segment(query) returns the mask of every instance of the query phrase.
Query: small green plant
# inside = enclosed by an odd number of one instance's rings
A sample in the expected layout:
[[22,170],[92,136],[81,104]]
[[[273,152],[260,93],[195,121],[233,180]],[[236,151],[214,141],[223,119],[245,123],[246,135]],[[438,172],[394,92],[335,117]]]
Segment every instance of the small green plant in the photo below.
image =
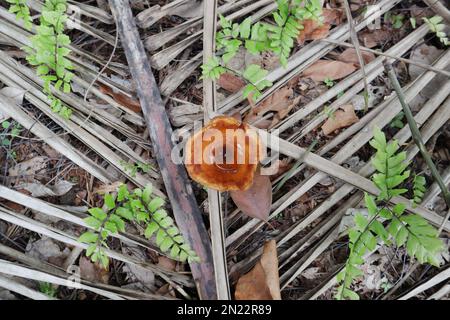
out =
[[93,228],[95,232],[89,231],[82,234],[79,238],[80,242],[88,244],[86,254],[94,262],[99,261],[102,266],[107,268],[109,264],[109,259],[105,251],[108,246],[107,241],[110,236],[119,232],[124,232],[126,222],[134,222],[142,225],[145,230],[144,234],[146,238],[150,238],[156,233],[156,243],[163,252],[168,252],[172,258],[182,261],[199,262],[199,258],[196,254],[185,241],[179,230],[174,224],[173,220],[163,208],[164,203],[164,199],[152,196],[152,186],[150,185],[143,189],[136,188],[131,192],[127,189],[126,185],[121,185],[118,189],[116,198],[110,194],[105,194],[104,201],[107,211],[96,207],[88,210],[90,216],[84,219],[87,225]]
[[406,206],[403,202],[391,207],[388,202],[394,197],[405,193],[408,189],[398,188],[409,176],[408,165],[406,161],[406,152],[398,152],[399,146],[397,140],[387,143],[384,133],[377,127],[374,131],[374,138],[369,142],[377,151],[371,162],[377,171],[373,176],[372,180],[380,191],[377,198],[366,193],[364,198],[369,217],[357,213],[354,218],[355,226],[348,231],[350,253],[343,269],[337,276],[338,285],[336,299],[358,299],[359,295],[350,288],[353,280],[363,275],[359,267],[364,263],[364,257],[366,253],[375,250],[378,242],[380,241],[387,245],[394,243],[397,247],[405,246],[407,254],[421,263],[428,263],[435,266],[440,265],[437,257],[444,247],[442,242],[438,237],[438,231],[419,215],[405,213]]
[[333,80],[329,78],[326,78],[324,81],[325,85],[330,88],[334,86],[335,84]]
[[435,16],[429,19],[425,17],[423,19],[427,24],[430,30],[435,33],[438,38],[439,38],[440,42],[447,46],[449,45],[449,41],[447,36],[445,32],[444,33],[445,28],[445,24],[441,22],[443,22],[443,18],[440,16]]
[[242,74],[234,70],[227,68],[227,64],[236,54],[240,49],[242,45],[252,54],[259,54],[263,52],[270,52],[278,56],[282,66],[286,67],[288,59],[299,33],[303,29],[302,22],[306,19],[313,19],[318,21],[322,21],[322,7],[320,0],[277,0],[277,9],[272,14],[273,19],[272,23],[260,22],[252,23],[252,18],[248,17],[240,23],[233,23],[224,17],[220,16],[220,25],[222,29],[216,34],[216,48],[222,55],[213,57],[202,66],[202,78],[218,79],[225,72],[230,71],[247,81],[248,85],[244,88],[244,97],[250,97],[254,100],[261,96],[261,91],[273,84],[269,81],[264,79],[268,72],[257,65],[249,65]]
[[402,111],[397,115],[396,115],[390,124],[390,127],[394,128],[401,129],[404,127],[404,121],[403,123],[404,117],[404,112]]
[[395,15],[390,13],[391,12],[387,12],[384,17],[385,21],[391,23],[393,28],[396,29],[400,29],[404,24],[405,16],[402,14]]
[[1,128],[3,129],[0,133],[0,146],[4,147],[5,148],[7,152],[7,156],[12,158],[13,159],[17,158],[16,157],[16,153],[14,150],[10,150],[10,148],[14,139],[15,138],[20,134],[21,128],[20,124],[14,121],[12,122],[6,120],[1,123]]
[[135,177],[137,172],[140,171],[138,172],[148,173],[151,168],[151,165],[149,164],[143,163],[139,161],[135,164],[129,163],[123,160],[119,163],[123,166],[124,170],[128,171],[130,175],[130,176]]
[[415,175],[413,181],[413,203],[416,205],[420,204],[426,191],[426,181],[425,177],[419,175]]
[[31,30],[33,21],[31,16],[30,14],[30,10],[26,2],[26,0],[6,0],[9,4],[10,2],[9,12],[13,13],[16,15],[16,19],[24,21],[23,22],[24,26],[27,30]]
[[335,119],[335,110],[334,110],[328,106],[326,105],[324,108],[323,113],[326,117],[331,119]]
[[44,282],[39,282],[39,291],[50,297],[54,298],[57,294],[57,290],[52,283]]
[[[30,46],[22,49],[27,53],[27,61],[36,68],[37,73],[43,81],[43,91],[47,94],[53,112],[57,113],[67,120],[71,117],[72,110],[63,103],[60,99],[53,95],[51,87],[58,91],[61,90],[66,93],[71,93],[71,81],[74,75],[72,72],[73,68],[72,64],[67,57],[71,52],[68,47],[71,42],[70,38],[64,32],[66,22],[68,18],[66,14],[67,6],[66,0],[46,0],[42,8],[39,26],[36,27],[36,34],[30,38]],[[32,20],[30,16],[30,11],[25,0],[7,0],[11,4],[9,11],[15,13],[17,19],[22,19],[26,28],[31,30],[32,24]]]

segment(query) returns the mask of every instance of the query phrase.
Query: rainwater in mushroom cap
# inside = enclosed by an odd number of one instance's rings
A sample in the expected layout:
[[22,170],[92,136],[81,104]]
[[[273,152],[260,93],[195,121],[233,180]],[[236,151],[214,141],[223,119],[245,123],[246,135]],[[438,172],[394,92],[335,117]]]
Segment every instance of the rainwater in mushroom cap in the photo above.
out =
[[232,117],[218,116],[213,119],[200,131],[191,136],[187,142],[185,151],[185,164],[188,172],[191,178],[204,186],[221,191],[244,190],[248,189],[252,184],[255,172],[259,163],[265,156],[263,146],[256,130],[252,129],[245,123],[239,121]]

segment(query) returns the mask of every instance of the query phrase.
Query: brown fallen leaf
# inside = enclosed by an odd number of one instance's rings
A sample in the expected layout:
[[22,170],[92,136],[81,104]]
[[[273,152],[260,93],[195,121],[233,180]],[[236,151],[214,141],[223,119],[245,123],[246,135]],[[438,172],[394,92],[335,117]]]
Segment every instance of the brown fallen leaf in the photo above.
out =
[[92,263],[89,258],[82,256],[79,261],[80,273],[82,278],[86,279],[92,282],[100,282],[106,284],[108,284],[109,280],[109,270],[106,269],[97,263]]
[[258,171],[254,177],[253,182],[250,188],[244,191],[230,191],[231,198],[239,209],[245,214],[251,217],[266,221],[267,221],[269,215],[272,202],[272,189],[269,176],[261,175]]
[[141,107],[139,101],[124,94],[114,92],[112,88],[109,87],[104,85],[100,85],[99,89],[101,92],[110,96],[117,102],[123,106],[135,112],[141,112]]
[[167,270],[174,271],[176,270],[177,262],[174,260],[164,256],[159,256],[158,258],[158,262],[157,266]]
[[322,11],[323,21],[320,23],[313,19],[306,19],[302,22],[303,28],[298,35],[297,40],[299,44],[303,44],[305,41],[312,40],[322,39],[327,37],[331,28],[331,25],[339,25],[342,21],[342,17],[343,13],[342,10],[336,9],[332,9],[324,8]]
[[344,18],[345,18],[343,9],[335,8],[323,8],[322,10],[322,14],[324,21],[324,23],[327,23],[333,25],[339,25],[343,22]]
[[[356,49],[352,48],[348,48],[337,57],[337,60],[340,61],[348,63],[353,63],[356,67],[360,68],[359,61],[357,54]],[[367,64],[374,60],[375,59],[375,55],[373,53],[365,51],[361,51],[361,53],[364,63]]]
[[319,23],[315,20],[311,19],[307,19],[303,21],[303,30],[300,31],[297,38],[297,41],[300,45],[309,40],[314,40],[326,38],[328,36],[331,26],[330,24],[326,23]]
[[245,86],[245,82],[242,79],[231,73],[227,72],[227,73],[222,74],[217,81],[217,84],[222,88],[227,91],[231,93],[235,93]]
[[365,47],[372,48],[385,43],[393,38],[393,36],[396,32],[394,30],[384,27],[380,29],[370,30],[366,30],[358,34],[358,36],[360,40]]
[[275,240],[272,240],[265,243],[261,258],[250,272],[240,277],[237,283],[235,293],[235,300],[281,300],[278,267],[278,260]]
[[336,80],[343,78],[354,72],[356,68],[353,63],[346,63],[341,61],[325,60],[319,60],[313,64],[302,73],[303,77],[308,77],[317,82],[321,82],[325,80],[325,79]]
[[323,125],[322,128],[324,135],[328,135],[332,133],[336,130],[342,128],[350,126],[350,125],[359,121],[359,118],[356,116],[353,105],[349,104],[343,106],[332,115],[328,119]]
[[[266,129],[272,126],[285,117],[292,109],[298,102],[298,99],[292,99],[293,93],[293,89],[289,86],[284,86],[265,99],[257,106],[251,109],[250,113],[245,117],[245,121],[252,124],[257,127],[262,129]],[[257,121],[262,119],[265,114],[271,111],[276,113],[273,120],[267,120]]]

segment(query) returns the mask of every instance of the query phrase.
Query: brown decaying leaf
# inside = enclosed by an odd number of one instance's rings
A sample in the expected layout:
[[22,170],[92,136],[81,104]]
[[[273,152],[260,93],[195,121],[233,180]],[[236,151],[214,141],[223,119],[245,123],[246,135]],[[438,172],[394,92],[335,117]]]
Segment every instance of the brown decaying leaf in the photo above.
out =
[[300,31],[297,40],[300,45],[309,40],[314,40],[326,38],[328,36],[331,26],[330,24],[326,23],[321,24],[316,21],[312,19],[308,19],[304,20],[303,25],[304,29]]
[[245,214],[251,217],[266,221],[269,215],[272,202],[272,189],[269,176],[261,175],[259,172],[254,175],[253,183],[250,188],[244,191],[230,191],[231,198],[239,209]]
[[325,80],[325,79],[336,80],[343,78],[354,72],[356,68],[353,63],[347,63],[339,61],[327,60],[319,60],[313,64],[302,73],[303,77],[308,77],[317,82],[321,82]]
[[[356,49],[352,48],[348,48],[337,57],[337,60],[340,61],[348,63],[353,63],[356,67],[360,68],[359,61],[357,54]],[[373,53],[365,51],[361,51],[361,53],[364,63],[367,64],[374,60],[375,59],[375,55]]]
[[106,284],[108,284],[109,278],[109,270],[104,269],[104,268],[97,263],[92,263],[89,258],[82,256],[79,261],[80,273],[82,277],[90,281],[95,282],[100,282]]
[[241,277],[238,281],[236,286],[235,295],[235,300],[281,300],[278,267],[278,262],[276,244],[275,240],[272,240],[265,243],[263,253],[260,260],[251,271]]
[[117,102],[123,106],[135,112],[141,112],[141,107],[139,101],[121,93],[117,93],[113,91],[114,90],[109,87],[104,85],[100,85],[99,89],[101,92],[110,96]]
[[350,125],[359,121],[359,118],[356,116],[353,105],[349,104],[343,106],[332,115],[328,119],[323,125],[322,128],[324,135],[328,135],[332,133],[336,130],[342,128],[350,126]]
[[314,40],[326,38],[329,34],[330,29],[332,24],[337,25],[341,23],[343,14],[342,10],[336,9],[330,9],[324,8],[322,12],[323,19],[324,19],[322,23],[319,23],[315,20],[311,19],[307,19],[302,22],[303,28],[300,32],[298,36],[297,40],[300,45],[309,40]]
[[164,256],[159,256],[158,259],[158,263],[157,265],[162,268],[167,270],[174,271],[176,270],[177,262],[174,260]]
[[335,8],[323,8],[322,10],[322,14],[324,21],[324,23],[327,23],[333,25],[340,25],[345,19],[345,17],[343,9]]
[[394,30],[383,27],[384,28],[372,30],[366,30],[360,33],[358,33],[358,36],[360,40],[365,47],[372,48],[385,43],[393,38],[393,37],[397,32]]
[[[287,115],[298,102],[298,99],[292,99],[293,93],[293,89],[289,86],[284,86],[275,92],[264,100],[256,107],[252,108],[248,115],[245,117],[245,121],[252,124],[257,127],[262,129],[266,129],[273,126]],[[272,120],[265,120],[259,121],[266,113],[272,111],[277,113]]]
[[217,81],[217,84],[222,88],[227,91],[231,93],[235,93],[245,86],[245,82],[242,79],[231,73],[225,73],[221,75]]

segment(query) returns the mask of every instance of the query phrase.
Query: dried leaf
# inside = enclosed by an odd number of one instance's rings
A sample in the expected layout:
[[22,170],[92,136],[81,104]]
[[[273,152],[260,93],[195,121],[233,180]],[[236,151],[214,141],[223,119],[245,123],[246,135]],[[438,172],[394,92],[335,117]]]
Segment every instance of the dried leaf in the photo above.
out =
[[239,91],[241,88],[245,86],[245,82],[242,79],[231,73],[223,73],[217,81],[217,84],[222,88],[227,91],[231,93],[235,93]]
[[[357,54],[356,49],[352,48],[348,48],[337,57],[337,60],[340,61],[348,63],[352,63],[357,67],[359,68],[359,60]],[[373,53],[365,51],[361,51],[361,53],[364,63],[367,64],[374,60],[375,59],[375,55]]]
[[[411,60],[422,63],[427,65],[431,65],[443,52],[443,50],[439,49],[434,46],[423,44],[416,47],[412,51],[410,57]],[[424,69],[411,63],[409,66],[409,73],[412,80],[416,79],[418,76],[424,72]],[[435,87],[432,88],[435,89]]]
[[46,186],[39,182],[27,183],[21,184],[16,186],[16,188],[24,189],[31,192],[31,196],[36,197],[62,196],[68,192],[75,184],[68,181],[63,180],[59,180],[53,185]]
[[[246,117],[245,120],[246,122],[254,124],[256,127],[266,129],[271,126],[272,126],[285,117],[290,111],[298,102],[298,99],[292,99],[293,93],[293,89],[289,86],[285,86],[276,91],[270,96],[261,102],[258,106],[253,108]],[[265,114],[271,111],[277,113],[272,121],[262,121],[256,122],[261,119],[262,119]]]
[[[417,109],[417,106],[424,102],[425,99],[431,99],[436,93],[436,88],[441,88],[445,84],[448,79],[445,75],[438,74],[431,80],[413,100],[410,104],[413,109]],[[441,55],[444,50],[439,49],[433,46],[429,46],[425,44],[422,44],[414,49],[411,53],[410,59],[415,61],[430,65]],[[409,68],[409,73],[412,80],[416,79],[418,76],[424,72],[424,69],[410,63]],[[446,70],[450,72],[450,67],[447,66]]]
[[260,260],[250,272],[240,277],[236,286],[235,295],[235,300],[281,300],[278,270],[278,262],[276,246],[276,242],[272,240],[264,245],[263,253]]
[[326,23],[333,25],[340,25],[343,21],[345,17],[344,16],[344,12],[342,9],[334,8],[323,8],[322,10],[323,22]]
[[336,130],[342,128],[347,127],[354,123],[359,121],[359,118],[356,116],[353,105],[349,104],[343,106],[338,110],[331,116],[327,120],[322,127],[323,132],[326,136],[332,133]]
[[303,25],[304,29],[300,31],[297,40],[300,45],[309,40],[314,40],[326,38],[328,36],[331,26],[330,24],[326,23],[321,24],[316,21],[316,20],[311,19],[307,19],[303,21]]
[[106,269],[98,263],[92,263],[89,258],[82,256],[79,261],[80,273],[81,277],[95,283],[99,282],[104,284],[108,284],[109,278],[109,270]]
[[265,272],[266,276],[266,282],[270,292],[273,300],[281,300],[280,287],[279,277],[278,270],[278,262],[276,242],[274,239],[265,243],[262,256],[260,262]]
[[255,175],[252,186],[248,189],[244,191],[231,191],[230,194],[234,202],[241,211],[245,214],[251,217],[259,219],[266,221],[269,215],[272,202],[272,191],[270,179],[268,176],[264,176],[259,174],[260,173],[255,173]]
[[174,271],[176,270],[177,263],[178,262],[174,260],[164,256],[159,256],[158,259],[158,263],[157,265],[162,268],[167,270]]
[[124,94],[119,92],[118,93],[114,92],[112,88],[109,87],[101,84],[99,90],[105,94],[109,95],[110,96],[117,102],[123,106],[135,112],[141,112],[141,107],[139,101]]
[[309,40],[314,40],[326,38],[329,34],[330,29],[332,25],[339,25],[342,21],[342,17],[343,13],[342,10],[336,9],[330,9],[324,8],[322,11],[323,20],[322,24],[313,19],[307,19],[302,22],[303,28],[300,32],[298,36],[297,40],[300,45]]
[[10,177],[15,176],[31,176],[44,169],[47,167],[48,159],[47,157],[43,156],[38,156],[23,162],[19,163],[12,168],[9,169],[9,175]]
[[[141,287],[153,290],[155,285],[155,275],[152,271],[142,267],[138,265],[130,264],[124,264],[123,270],[132,281],[138,282]],[[139,247],[134,245],[132,246],[122,247],[122,252],[133,257],[133,258],[138,259],[144,261],[147,257],[144,251]]]
[[319,60],[304,71],[303,74],[304,77],[308,77],[317,82],[321,82],[325,80],[325,79],[336,80],[343,78],[354,72],[357,68],[351,63],[347,63],[339,61],[327,60]]
[[370,30],[366,30],[358,34],[360,40],[363,44],[365,47],[372,48],[377,46],[383,44],[392,39],[394,31],[392,29],[388,29],[384,27],[380,29]]
[[56,241],[47,237],[43,237],[33,242],[29,242],[24,253],[28,256],[32,257],[41,261],[46,261],[54,264],[60,266],[62,266],[65,260],[71,252],[67,247],[62,250]]

